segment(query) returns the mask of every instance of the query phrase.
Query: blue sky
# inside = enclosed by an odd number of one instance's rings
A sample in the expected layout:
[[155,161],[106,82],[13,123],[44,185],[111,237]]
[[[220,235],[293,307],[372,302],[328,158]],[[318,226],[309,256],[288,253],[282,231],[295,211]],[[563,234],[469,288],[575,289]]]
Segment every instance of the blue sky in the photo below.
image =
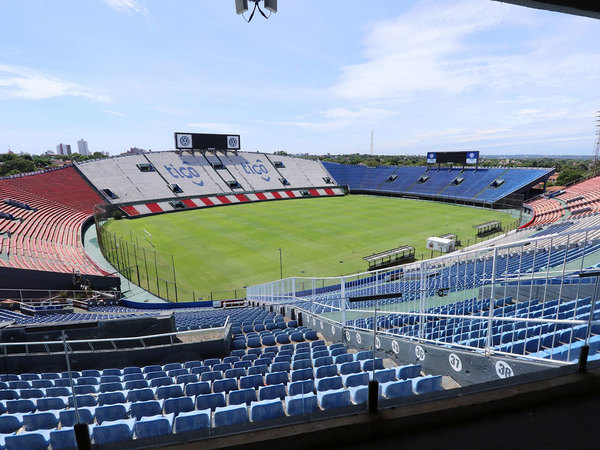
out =
[[267,20],[257,15],[250,24],[235,14],[234,0],[3,0],[0,5],[0,151],[41,153],[61,142],[73,145],[83,136],[92,149],[118,154],[134,146],[156,150],[172,149],[174,131],[240,133],[243,150],[324,153],[368,153],[372,129],[376,154],[423,154],[429,151],[480,150],[482,155],[515,154],[593,154],[596,118],[600,105],[600,46],[600,21],[484,0],[449,1],[279,0],[279,12]]

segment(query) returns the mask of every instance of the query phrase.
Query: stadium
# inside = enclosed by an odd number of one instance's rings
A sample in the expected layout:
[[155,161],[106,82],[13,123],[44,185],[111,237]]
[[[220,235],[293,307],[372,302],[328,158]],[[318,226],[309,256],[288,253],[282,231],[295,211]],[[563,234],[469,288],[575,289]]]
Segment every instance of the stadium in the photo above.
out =
[[551,193],[545,190],[553,168],[482,167],[480,151],[426,152],[424,165],[372,167],[323,162],[315,158],[243,150],[240,135],[174,132],[174,149],[76,162],[62,167],[0,178],[0,263],[2,367],[0,371],[0,449],[145,448],[262,448],[266,447],[449,448],[598,447],[592,434],[600,392],[600,307],[597,303],[600,278],[600,176],[593,176]]

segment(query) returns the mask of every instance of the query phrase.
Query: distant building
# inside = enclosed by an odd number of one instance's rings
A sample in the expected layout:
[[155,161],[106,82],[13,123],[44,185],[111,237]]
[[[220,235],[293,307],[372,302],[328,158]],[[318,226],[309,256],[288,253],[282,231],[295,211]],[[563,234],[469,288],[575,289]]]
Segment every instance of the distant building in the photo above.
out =
[[78,152],[81,155],[87,156],[90,154],[87,141],[86,141],[82,138],[77,142]]
[[71,145],[61,143],[56,146],[57,154],[60,155],[71,155]]
[[143,149],[135,147],[131,148],[124,154],[131,155],[136,155],[140,154],[147,153],[147,151]]

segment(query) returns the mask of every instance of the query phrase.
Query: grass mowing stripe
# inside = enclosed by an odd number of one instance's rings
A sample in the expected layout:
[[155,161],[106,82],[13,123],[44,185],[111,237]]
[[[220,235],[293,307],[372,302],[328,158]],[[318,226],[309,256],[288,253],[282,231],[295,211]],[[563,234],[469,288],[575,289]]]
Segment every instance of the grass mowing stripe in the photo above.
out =
[[278,249],[282,247],[284,276],[331,276],[367,270],[362,257],[402,245],[413,245],[416,249],[416,254],[429,253],[425,246],[427,237],[450,233],[456,233],[464,243],[475,236],[473,225],[492,220],[501,220],[504,226],[515,221],[511,216],[502,212],[446,204],[373,196],[347,196],[345,197],[301,199],[294,201],[261,202],[185,211],[130,220],[109,221],[106,228],[127,240],[132,236],[140,245],[151,249],[143,230],[150,231],[156,251],[174,255],[178,285],[183,288],[203,292],[232,289],[278,279],[280,274]]

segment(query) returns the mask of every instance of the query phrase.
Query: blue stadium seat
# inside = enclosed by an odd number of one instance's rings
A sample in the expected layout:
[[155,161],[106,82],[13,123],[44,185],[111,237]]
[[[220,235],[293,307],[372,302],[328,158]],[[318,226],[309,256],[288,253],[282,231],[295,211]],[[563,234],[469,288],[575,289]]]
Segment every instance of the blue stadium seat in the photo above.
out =
[[313,330],[306,330],[303,335],[304,339],[311,340],[317,340],[318,338],[317,332]]
[[421,369],[421,365],[417,364],[418,365],[413,365],[401,366],[396,368],[397,373],[396,374],[396,378],[399,380],[403,380],[420,376]]
[[287,394],[284,384],[275,384],[277,385],[263,386],[259,387],[259,400],[263,400],[274,399],[278,398],[283,400]]
[[[194,367],[202,366],[203,365],[202,361],[198,360],[193,360],[189,361],[186,361],[184,364],[184,368],[190,369]],[[233,355],[233,352],[232,353]]]
[[35,412],[37,409],[35,402],[31,399],[18,399],[16,400],[7,400],[6,403],[7,412],[10,414],[19,413],[24,413]]
[[134,366],[130,367],[125,367],[122,372],[125,377],[125,375],[134,374],[139,374],[143,373],[140,367],[137,367]]
[[314,380],[316,386],[317,392],[322,391],[335,390],[344,389],[343,381],[341,376],[331,376],[333,377],[328,377]]
[[19,394],[17,390],[10,389],[6,389],[4,390],[0,390],[0,400],[14,400],[19,399]]
[[22,399],[35,399],[42,398],[45,396],[45,392],[41,389],[36,389],[32,388],[30,389],[21,389],[19,392],[19,397]]
[[142,373],[147,374],[153,372],[162,371],[162,366],[158,365],[149,365],[142,368]]
[[226,370],[224,374],[225,379],[226,378],[239,378],[247,375],[247,372],[245,368],[237,367],[239,368],[234,368]]
[[207,394],[212,392],[210,382],[204,381],[189,383],[185,386],[185,396],[194,396],[202,394]]
[[[68,409],[66,410],[62,410],[59,412],[59,416],[62,427],[72,427],[77,423],[77,415],[75,409]],[[81,423],[86,423],[90,424],[94,423],[95,417],[95,407],[78,407],[79,419]]]
[[218,407],[222,407],[226,405],[226,399],[224,391],[219,393],[201,394],[196,397],[196,409],[201,410],[210,409],[214,410]]
[[91,430],[91,435],[95,443],[99,445],[105,445],[113,443],[132,439],[135,419],[123,419],[121,420],[107,421],[99,425],[93,426]]
[[304,368],[306,369],[292,370],[291,375],[291,381],[301,381],[305,380],[314,379],[314,373],[312,369],[313,368]]
[[[340,375],[346,375],[356,373],[360,373],[362,370],[361,365],[359,361],[352,361],[350,362],[345,362],[338,365],[338,370]],[[347,355],[350,356],[351,358],[351,355]]]
[[46,391],[46,396],[49,397],[63,397],[70,396],[71,392],[70,388],[66,387],[55,387],[51,388],[47,388]]
[[159,415],[144,417],[135,422],[135,434],[138,439],[150,438],[168,435],[171,433],[173,424],[173,414],[168,414],[164,416]]
[[303,342],[305,341],[304,334],[301,332],[297,332],[299,331],[292,333],[290,336],[290,340],[293,342]]
[[315,378],[321,378],[337,376],[338,374],[338,368],[337,366],[332,364],[333,365],[326,365],[315,368]]
[[101,372],[99,370],[93,369],[84,369],[86,370],[82,370],[81,373],[82,377],[95,377],[97,378],[101,376]]
[[357,361],[361,361],[371,359],[373,355],[373,352],[371,351],[365,350],[367,351],[361,351],[357,352],[354,356],[354,360]]
[[250,420],[254,422],[264,420],[269,420],[281,418],[285,415],[282,401],[277,399],[272,400],[267,400],[250,403]]
[[98,395],[97,399],[100,406],[124,403],[126,402],[126,391],[119,391],[117,392],[112,392],[102,393]]
[[[121,383],[122,379],[122,377],[121,376],[113,375],[103,375],[101,376],[100,377],[100,385],[107,383]],[[102,393],[102,388],[101,391]]]
[[228,405],[240,404],[244,403],[248,405],[253,401],[257,401],[257,393],[256,389],[252,388],[245,389],[241,389],[230,392],[228,396]]
[[126,406],[123,404],[116,404],[114,405],[100,406],[96,407],[95,412],[97,422],[101,424],[106,421],[110,422],[122,419],[128,419],[128,414]]
[[122,369],[114,368],[107,368],[102,370],[101,376],[122,376],[123,374],[121,370]]
[[174,418],[174,433],[181,433],[198,430],[210,428],[211,422],[211,412],[210,408],[205,410],[196,410],[187,412],[183,412]]
[[384,383],[380,385],[382,391],[386,398],[399,398],[407,396],[414,395],[412,383],[410,380],[404,380],[402,381],[395,381]]
[[381,358],[376,358],[375,360],[371,359],[366,360],[362,360],[362,367],[363,371],[372,371],[374,366],[376,370],[380,369],[384,369],[383,359]]
[[[375,369],[374,378],[376,380],[380,383],[385,383],[389,382],[396,381],[396,370],[392,368],[388,369],[384,369],[376,370]],[[372,372],[370,372],[371,379],[372,378]]]
[[228,426],[245,423],[248,422],[248,416],[247,407],[244,405],[234,405],[230,406],[216,407],[214,414],[214,423],[215,427]]
[[[76,395],[76,398],[78,407],[95,407],[98,403],[97,397],[90,394],[86,394],[82,395]],[[67,403],[69,407],[74,407],[73,399],[72,395],[67,398]]]
[[156,391],[156,395],[157,399],[164,399],[182,397],[184,394],[184,384],[174,384],[172,385],[158,387]]
[[5,434],[13,433],[23,426],[23,413],[14,414],[4,413],[0,415],[0,433]]
[[292,370],[297,370],[311,368],[313,363],[313,361],[309,358],[311,357],[308,357],[304,359],[297,359],[293,360],[292,365]]
[[54,430],[50,431],[50,443],[52,450],[63,450],[77,448],[77,444],[75,435],[73,427],[63,427],[59,430]]
[[54,387],[54,383],[53,380],[43,379],[39,379],[41,380],[32,380],[32,387],[35,388],[50,388]]
[[50,430],[37,430],[39,431],[26,432],[18,433],[20,434],[9,435],[5,437],[6,450],[41,449],[46,449],[50,444]]
[[132,417],[138,420],[142,417],[149,416],[153,416],[162,413],[163,407],[163,402],[155,400],[148,400],[150,401],[135,402],[130,404],[130,412]]
[[77,386],[74,386],[74,390],[76,394],[96,394],[98,391],[98,386],[96,385],[81,385]]
[[125,389],[127,390],[148,388],[148,382],[145,380],[132,380],[130,381],[126,381],[125,384]]
[[210,367],[204,366],[196,366],[191,368],[190,369],[190,373],[200,375],[200,378],[202,374],[207,372],[211,372]]
[[[272,373],[273,372],[289,372],[291,369],[291,362],[289,361],[277,361],[272,363],[270,367]],[[282,358],[280,357],[276,357],[275,359]],[[288,357],[283,357],[286,358]]]
[[177,362],[173,363],[168,363],[162,366],[162,370],[167,372],[171,370],[178,369],[182,369],[183,367],[181,363]]
[[248,369],[248,376],[253,375],[265,375],[268,371],[269,373],[269,367],[266,365],[260,365],[256,366],[256,365],[249,368]]
[[342,388],[337,390],[330,390],[322,392],[317,392],[317,396],[319,403],[320,407],[325,410],[329,409],[333,409],[340,408],[353,405],[350,396],[350,391]]
[[287,334],[283,333],[276,336],[275,339],[278,344],[289,344],[290,342],[290,338]]
[[180,375],[176,377],[176,384],[182,384],[186,385],[190,383],[198,382],[198,376],[195,374],[188,374],[190,373],[186,374]]
[[38,399],[36,403],[38,411],[44,411],[57,410],[64,409],[67,405],[67,401],[62,397],[48,397],[44,398]]
[[354,361],[354,356],[355,355],[346,353],[347,354],[342,354],[335,356],[335,362],[336,364],[340,364]]
[[433,392],[442,391],[442,378],[440,375],[434,376],[429,375],[427,376],[414,378],[411,380],[413,385],[413,389],[415,393],[419,394],[423,394]]
[[219,363],[212,366],[212,370],[215,371],[225,372],[227,370],[232,368],[232,364],[230,363]]
[[212,371],[208,372],[205,372],[201,374],[201,381],[213,381],[218,380],[223,378],[223,376],[222,372],[218,371]]
[[223,392],[228,393],[229,391],[238,389],[238,383],[237,379],[233,378],[227,378],[223,379],[215,380],[212,385],[213,391],[214,393]]
[[287,396],[285,399],[287,414],[291,416],[309,414],[320,409],[318,404],[317,397],[313,392],[307,394],[301,395],[291,396]]
[[137,402],[144,401],[153,400],[155,396],[153,388],[143,388],[141,389],[135,389],[128,391],[126,399],[129,402]]
[[287,384],[289,381],[289,376],[288,372],[272,372],[265,375],[265,384],[267,385],[282,384]]
[[173,380],[172,378],[167,376],[162,376],[164,377],[158,377],[151,380],[150,381],[150,387],[158,388],[157,387],[172,385],[173,384]]
[[364,385],[368,385],[369,377],[368,373],[363,373],[344,375],[342,377],[344,385],[348,388],[360,386]]
[[180,412],[188,412],[194,410],[195,407],[193,397],[180,397],[178,398],[171,398],[164,401],[164,408],[165,414],[169,414],[173,413],[176,417]]
[[293,382],[288,385],[288,396],[294,396],[309,393],[313,393],[314,389],[314,384],[313,380],[306,380],[304,381],[297,381]]

